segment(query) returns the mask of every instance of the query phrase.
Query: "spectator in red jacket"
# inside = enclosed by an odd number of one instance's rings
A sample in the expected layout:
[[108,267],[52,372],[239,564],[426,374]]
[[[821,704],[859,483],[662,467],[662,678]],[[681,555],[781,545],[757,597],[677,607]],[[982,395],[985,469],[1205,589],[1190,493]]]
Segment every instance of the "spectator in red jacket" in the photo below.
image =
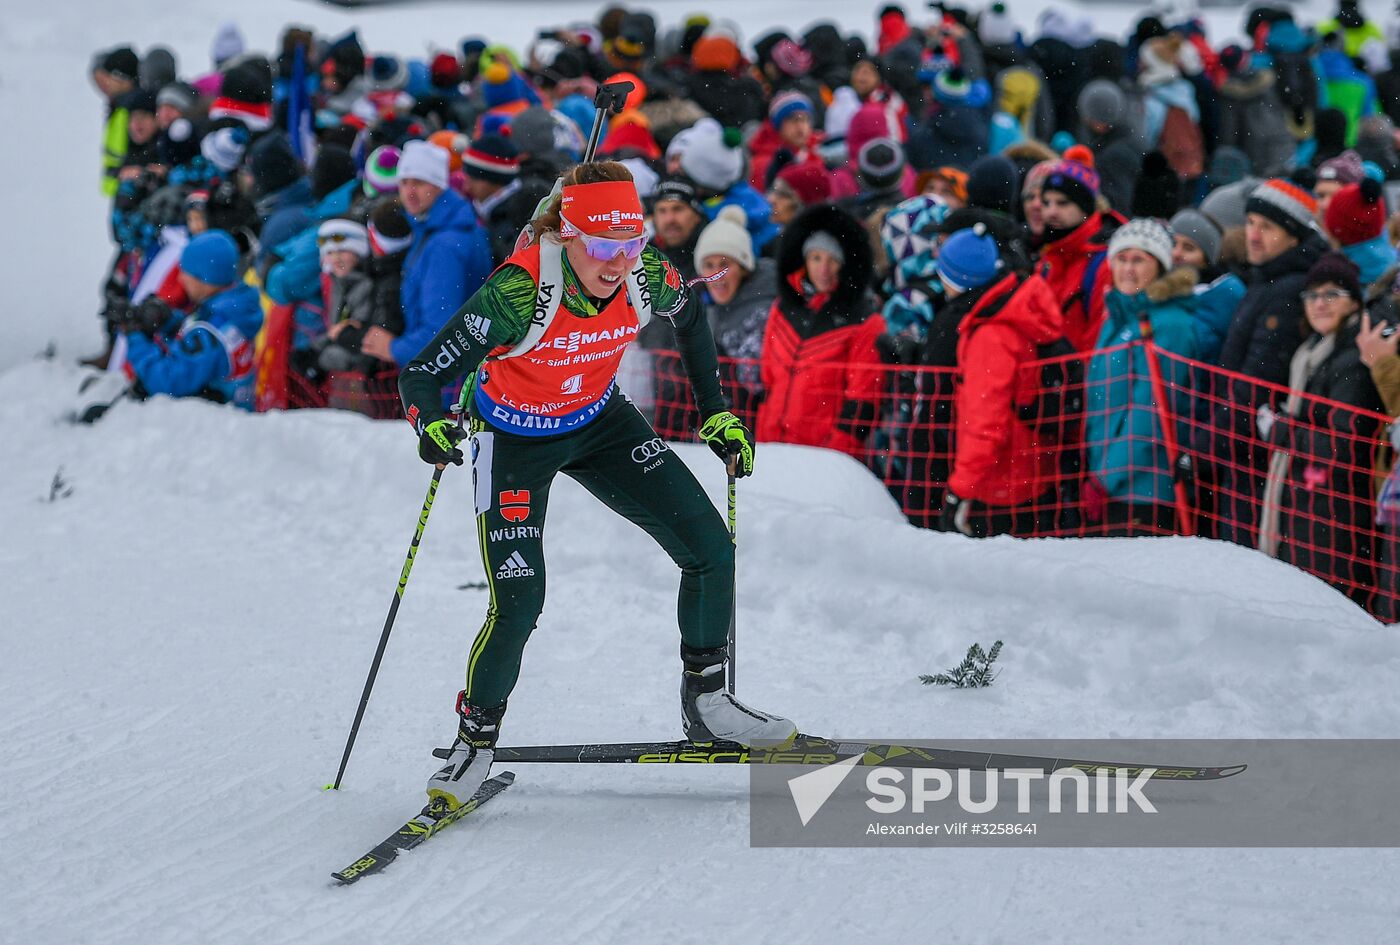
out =
[[1056,296],[1043,278],[1006,273],[997,244],[980,226],[951,235],[936,260],[940,279],[950,298],[976,293],[977,299],[958,325],[957,360],[959,377],[954,406],[956,434],[953,461],[939,527],[978,538],[1003,533],[1025,534],[1044,533],[1055,526],[1055,503],[1052,499],[1056,470],[1054,444],[1044,443],[1033,425],[1020,417],[1020,408],[1033,406],[1041,390],[1037,348],[1064,336],[1064,319]]
[[1093,167],[1093,157],[1087,148],[1076,146],[1065,151],[1065,158],[1047,172],[1040,188],[1043,226],[1040,274],[1060,303],[1064,318],[1064,335],[1078,351],[1085,352],[1093,348],[1104,319],[1104,296],[1110,281],[1108,269],[1103,265],[1108,240],[1121,219],[1111,211],[1098,212],[1099,178]]
[[875,343],[885,326],[868,291],[873,266],[871,244],[860,222],[830,203],[806,208],[784,232],[778,256],[778,294],[771,311],[762,343],[761,378],[768,395],[759,408],[756,429],[757,439],[826,447],[861,456],[877,413],[883,374]]
[[768,121],[764,123],[748,144],[751,156],[750,184],[762,193],[771,182],[769,176],[770,165],[778,163],[778,169],[791,164],[823,163],[817,149],[823,136],[813,128],[813,104],[807,96],[793,89],[776,94],[768,110]]

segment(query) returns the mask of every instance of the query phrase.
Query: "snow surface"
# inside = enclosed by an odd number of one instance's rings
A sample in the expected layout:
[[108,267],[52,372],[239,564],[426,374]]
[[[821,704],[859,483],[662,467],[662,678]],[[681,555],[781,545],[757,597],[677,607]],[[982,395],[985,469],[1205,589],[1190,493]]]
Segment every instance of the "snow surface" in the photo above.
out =
[[[519,782],[480,816],[351,889],[332,889],[328,879],[413,811],[434,764],[427,750],[449,739],[465,655],[481,619],[485,593],[456,587],[480,579],[465,472],[447,472],[341,793],[320,791],[333,776],[428,478],[406,428],[333,411],[250,415],[192,400],[122,404],[94,428],[67,425],[53,406],[74,383],[73,369],[39,362],[0,374],[0,559],[6,616],[0,678],[0,740],[7,763],[0,809],[2,941],[32,945],[436,940],[443,935],[514,942],[770,942],[862,940],[980,942],[1080,940],[1083,925],[1138,941],[1376,942],[1394,940],[1395,851],[1191,850],[750,850],[745,770],[518,766]],[[1196,540],[977,542],[907,527],[876,481],[844,455],[767,445],[739,497],[739,692],[756,705],[788,713],[806,730],[853,738],[1393,736],[1400,695],[1398,638],[1319,581],[1241,548]],[[675,569],[648,538],[562,478],[553,493],[547,542],[551,593],[504,730],[509,744],[676,737]],[[916,675],[953,666],[970,643],[1004,640],[1001,678],[987,691],[924,688]],[[720,502],[725,478],[707,449],[677,447]],[[48,502],[57,467],[72,495]]]
[[[91,51],[121,41],[171,44],[188,72],[205,62],[213,28],[235,8],[216,2],[4,3],[0,5],[0,112],[17,141],[0,151],[9,220],[0,252],[0,558],[0,752],[0,942],[22,945],[188,945],[495,940],[510,942],[1076,941],[1108,935],[1139,941],[1392,942],[1400,859],[1393,851],[1185,850],[750,850],[746,775],[742,769],[521,768],[518,784],[471,825],[457,826],[385,873],[349,889],[331,889],[328,875],[387,834],[415,808],[433,763],[427,750],[451,737],[451,703],[485,600],[457,585],[480,579],[464,473],[447,473],[342,792],[319,790],[333,776],[428,478],[405,428],[329,411],[251,416],[193,401],[123,405],[92,429],[63,423],[75,371],[32,357],[52,340],[65,359],[95,350],[97,285],[110,251],[96,179],[101,107],[85,76]],[[792,715],[804,729],[855,738],[1395,736],[1400,679],[1398,638],[1317,580],[1242,549],[1194,540],[975,542],[908,528],[872,478],[847,458],[793,447],[764,447],[740,494],[740,693],[755,704]],[[553,494],[549,546],[552,591],[505,729],[511,744],[677,735],[674,569],[643,535],[564,480]],[[314,4],[243,0],[235,12],[252,45],[268,48],[289,18],[332,32],[358,23],[368,48],[412,52],[477,31],[513,43],[593,8],[565,2],[447,2],[350,13]],[[704,6],[741,24],[750,38],[772,23],[799,28],[821,17],[868,30],[879,3],[722,1]],[[916,675],[953,666],[970,643],[1007,642],[992,689],[951,693],[920,686]],[[720,502],[724,476],[704,449],[679,447]],[[1086,6],[1102,30],[1121,32],[1142,5]],[[1244,10],[1209,11],[1217,36],[1233,35]],[[693,6],[650,3],[670,23]],[[57,471],[72,494],[48,502]],[[1012,11],[1028,23],[1037,5],[1013,0]]]

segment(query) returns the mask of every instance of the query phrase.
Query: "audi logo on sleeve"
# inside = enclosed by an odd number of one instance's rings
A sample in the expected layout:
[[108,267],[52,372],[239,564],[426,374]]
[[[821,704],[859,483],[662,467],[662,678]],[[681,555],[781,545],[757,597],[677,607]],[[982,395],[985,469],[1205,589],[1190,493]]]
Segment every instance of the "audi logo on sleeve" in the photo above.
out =
[[634,448],[630,454],[635,463],[644,464],[659,457],[670,449],[660,437],[653,438]]

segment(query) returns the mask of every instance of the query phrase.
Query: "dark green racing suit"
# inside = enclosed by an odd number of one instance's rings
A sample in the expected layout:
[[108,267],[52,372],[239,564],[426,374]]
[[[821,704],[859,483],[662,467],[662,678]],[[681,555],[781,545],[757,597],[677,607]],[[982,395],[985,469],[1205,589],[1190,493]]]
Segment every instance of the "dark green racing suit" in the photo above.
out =
[[[697,649],[724,646],[734,593],[734,548],[724,522],[692,474],[614,383],[598,401],[604,405],[585,421],[562,433],[523,435],[492,423],[471,391],[484,374],[478,373],[466,386],[479,545],[491,594],[487,615],[471,649],[466,674],[466,700],[478,707],[503,705],[517,680],[524,645],[537,623],[545,601],[546,574],[543,542],[549,491],[556,474],[562,472],[653,537],[682,569],[678,609],[682,643]],[[535,310],[538,287],[534,276],[522,266],[507,263],[491,276],[400,375],[400,392],[407,415],[419,433],[431,422],[444,418],[441,389],[468,375],[491,370],[488,354],[507,350],[524,339]],[[701,302],[674,274],[667,285],[669,261],[650,245],[641,255],[656,317],[672,311],[676,340],[702,418],[728,409],[720,385],[715,347]],[[564,255],[562,300],[554,320],[575,319],[583,330],[612,300],[591,300],[582,290]]]

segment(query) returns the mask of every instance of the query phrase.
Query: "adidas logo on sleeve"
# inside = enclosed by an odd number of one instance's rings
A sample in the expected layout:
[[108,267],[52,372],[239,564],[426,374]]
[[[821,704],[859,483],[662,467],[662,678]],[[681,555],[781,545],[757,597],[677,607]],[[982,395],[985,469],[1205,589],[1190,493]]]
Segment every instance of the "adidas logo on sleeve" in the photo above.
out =
[[531,577],[535,575],[535,569],[529,566],[519,551],[515,551],[510,556],[498,569],[495,574],[496,580],[502,580],[521,577]]

